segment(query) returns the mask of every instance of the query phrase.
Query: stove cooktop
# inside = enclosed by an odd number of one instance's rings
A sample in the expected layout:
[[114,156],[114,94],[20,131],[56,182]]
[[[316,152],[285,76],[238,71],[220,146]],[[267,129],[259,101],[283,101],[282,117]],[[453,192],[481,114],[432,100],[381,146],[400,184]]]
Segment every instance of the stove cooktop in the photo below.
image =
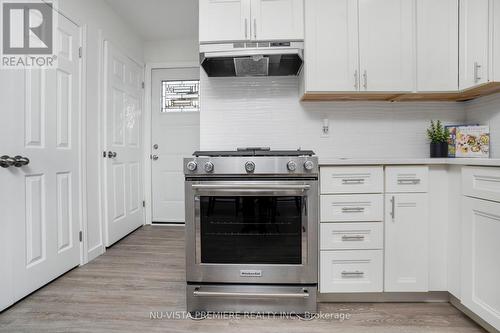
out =
[[201,157],[235,157],[258,156],[313,156],[316,154],[311,150],[272,150],[268,148],[262,148],[239,148],[234,151],[195,151],[192,156]]

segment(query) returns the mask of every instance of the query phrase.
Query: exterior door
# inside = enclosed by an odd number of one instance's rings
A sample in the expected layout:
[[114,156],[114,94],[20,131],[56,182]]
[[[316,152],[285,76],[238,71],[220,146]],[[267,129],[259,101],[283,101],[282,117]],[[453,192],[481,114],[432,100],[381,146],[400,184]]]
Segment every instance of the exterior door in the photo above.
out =
[[169,110],[164,107],[169,93],[167,86],[163,87],[164,84],[193,80],[199,83],[200,69],[196,68],[158,69],[152,71],[152,142],[151,153],[153,158],[152,163],[152,222],[184,223],[185,219],[183,158],[191,156],[193,152],[199,149],[199,112],[193,111],[183,111]]
[[481,318],[496,328],[500,330],[500,289],[498,285],[500,278],[500,266],[498,261],[500,256],[500,243],[497,238],[500,233],[500,203],[464,197],[463,204],[462,261],[461,298],[462,303]]
[[414,0],[359,0],[359,34],[361,87],[361,91],[413,91],[414,53],[414,35],[413,31],[414,11]]
[[428,195],[424,193],[413,193],[411,194],[386,194],[385,239],[385,291],[390,292],[424,292],[428,291]]
[[251,0],[199,0],[199,38],[200,42],[230,41],[245,40],[250,39],[251,26],[250,25],[250,4]]
[[306,88],[308,92],[335,91],[359,91],[358,34],[358,10],[357,1],[343,0],[311,0],[306,2],[305,20],[307,27],[305,42],[305,48],[308,54],[305,58],[306,65]]
[[252,0],[251,5],[252,27],[252,39],[261,40],[300,40],[304,39],[304,0]]
[[144,224],[143,195],[143,176],[142,167],[143,163],[142,142],[142,84],[143,72],[142,67],[116,49],[110,42],[106,41],[105,46],[105,134],[105,176],[106,208],[106,246],[109,246],[129,233]]
[[0,76],[1,88],[0,109],[3,126],[0,132],[0,155],[21,156],[29,158],[29,164],[17,167],[0,168],[0,182],[1,186],[0,205],[1,218],[0,223],[0,310],[29,294],[80,263],[80,248],[79,235],[81,219],[80,159],[80,61],[79,57],[80,35],[79,28],[64,17],[59,15],[54,44],[59,66],[55,69],[1,70]]
[[488,66],[489,44],[489,0],[460,0],[460,65],[459,74],[460,72],[459,83],[460,89],[464,89],[488,82]]

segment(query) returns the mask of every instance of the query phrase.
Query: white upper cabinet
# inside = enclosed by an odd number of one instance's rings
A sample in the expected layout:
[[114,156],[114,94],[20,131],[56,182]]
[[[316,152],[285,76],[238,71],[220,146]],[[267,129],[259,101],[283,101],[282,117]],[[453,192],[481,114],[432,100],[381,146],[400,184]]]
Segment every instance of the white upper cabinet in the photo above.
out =
[[199,36],[200,42],[217,42],[251,40],[302,40],[304,37],[304,15],[303,0],[200,0],[199,5]]
[[361,83],[361,91],[414,91],[414,70],[415,66],[414,47],[414,0],[359,0],[359,35]]
[[492,0],[493,24],[493,55],[492,59],[493,61],[492,65],[493,67],[493,81],[500,82],[500,0]]
[[449,91],[458,91],[458,41],[459,37],[458,18],[458,0],[418,0],[416,9],[417,57],[417,91],[422,92]]
[[489,30],[489,0],[460,0],[460,54],[459,85],[460,89],[465,89],[488,82]]
[[199,42],[233,41],[250,39],[250,0],[199,0]]
[[304,40],[304,4],[303,0],[251,0],[252,34],[252,39],[259,40]]
[[306,90],[311,91],[321,92],[336,91],[357,91],[359,87],[358,52],[358,28],[357,1],[345,0],[307,0],[305,6],[305,70]]

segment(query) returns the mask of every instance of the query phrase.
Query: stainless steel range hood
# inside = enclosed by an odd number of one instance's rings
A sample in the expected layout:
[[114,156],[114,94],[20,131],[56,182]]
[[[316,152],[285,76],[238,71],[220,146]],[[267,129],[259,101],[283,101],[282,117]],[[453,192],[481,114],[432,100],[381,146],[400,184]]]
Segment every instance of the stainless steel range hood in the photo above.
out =
[[303,42],[242,42],[218,44],[200,44],[200,62],[209,77],[237,77],[260,76],[294,76],[299,74],[303,63]]

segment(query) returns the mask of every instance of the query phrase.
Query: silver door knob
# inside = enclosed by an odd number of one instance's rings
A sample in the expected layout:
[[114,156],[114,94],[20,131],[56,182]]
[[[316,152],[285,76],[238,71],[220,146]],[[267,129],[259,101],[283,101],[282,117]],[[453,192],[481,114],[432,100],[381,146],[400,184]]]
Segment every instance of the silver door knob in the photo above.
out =
[[7,155],[5,155],[0,157],[0,167],[5,168],[7,168],[14,165],[15,161],[15,159]]
[[153,155],[152,158],[154,161],[158,160],[159,157],[157,155]]
[[16,167],[21,167],[29,164],[30,162],[30,161],[27,157],[19,156],[15,156],[14,159],[15,160],[14,165]]
[[115,158],[117,157],[117,153],[112,151],[108,151],[108,158]]

